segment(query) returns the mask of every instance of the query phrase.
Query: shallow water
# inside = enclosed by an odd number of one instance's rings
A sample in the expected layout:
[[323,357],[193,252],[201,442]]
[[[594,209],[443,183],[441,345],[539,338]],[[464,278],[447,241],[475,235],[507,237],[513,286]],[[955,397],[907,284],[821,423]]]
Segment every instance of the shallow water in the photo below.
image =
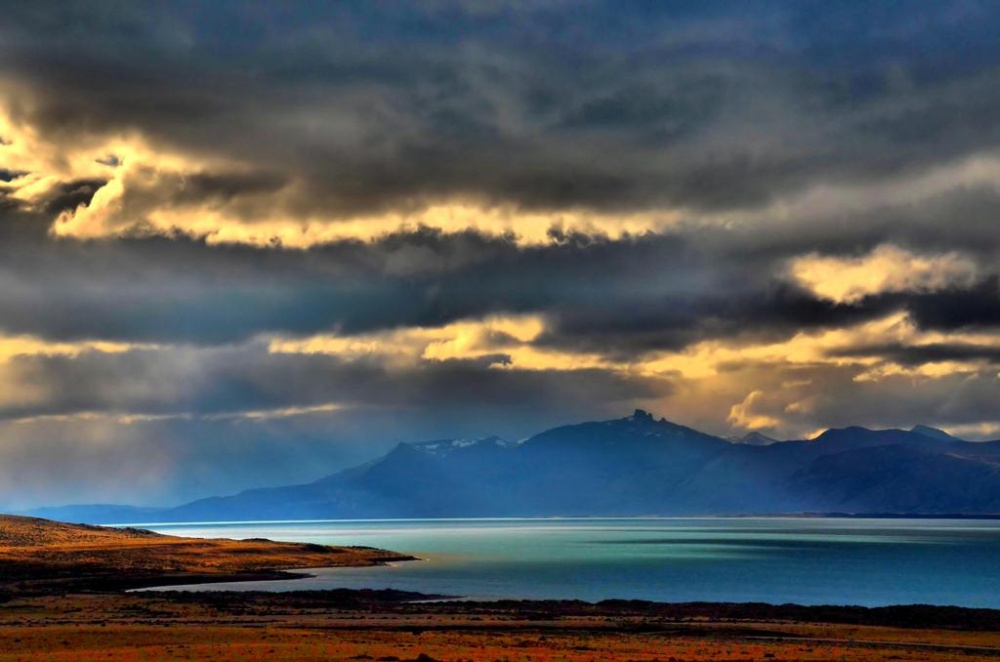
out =
[[312,571],[317,577],[289,581],[226,583],[173,588],[205,590],[290,590],[344,588],[388,588],[480,598],[645,599],[663,601],[761,601],[774,603],[879,605],[917,603],[1000,608],[1000,520],[839,519],[833,518],[646,518],[640,519],[558,519],[315,521],[144,525],[160,532],[195,537],[264,538],[338,545],[367,545],[412,554],[425,560],[372,568],[323,569]]

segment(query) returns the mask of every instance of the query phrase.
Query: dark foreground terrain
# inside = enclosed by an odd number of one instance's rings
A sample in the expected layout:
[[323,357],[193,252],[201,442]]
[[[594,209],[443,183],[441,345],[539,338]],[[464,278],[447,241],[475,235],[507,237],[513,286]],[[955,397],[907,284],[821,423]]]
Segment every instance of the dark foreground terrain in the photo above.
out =
[[0,516],[0,660],[166,660],[170,659],[401,660],[992,660],[1000,658],[1000,611],[918,606],[877,609],[754,604],[544,601],[470,602],[391,591],[306,591],[286,593],[205,592],[123,592],[127,588],[193,581],[282,576],[282,569],[378,563],[409,558],[380,550],[330,547],[266,541],[196,540],[163,536],[146,531],[58,524],[44,520]]
[[61,596],[13,597],[0,607],[0,659],[103,660],[229,659],[348,660],[996,660],[1000,655],[1000,612],[910,606],[883,610],[756,605],[545,602],[410,602],[416,596],[391,592],[359,591],[275,593],[80,593]]

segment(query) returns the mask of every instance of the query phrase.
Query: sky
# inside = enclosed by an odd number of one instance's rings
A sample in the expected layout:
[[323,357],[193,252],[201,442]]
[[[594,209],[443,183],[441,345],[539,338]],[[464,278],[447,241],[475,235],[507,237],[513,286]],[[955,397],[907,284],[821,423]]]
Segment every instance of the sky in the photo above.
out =
[[1000,14],[995,2],[487,2],[22,2],[0,0],[0,509],[87,502],[167,504],[259,486],[305,482],[374,457],[401,441],[493,435],[517,440],[555,425],[628,415],[636,407],[714,434],[807,438],[829,427],[934,425],[973,440],[1000,438]]

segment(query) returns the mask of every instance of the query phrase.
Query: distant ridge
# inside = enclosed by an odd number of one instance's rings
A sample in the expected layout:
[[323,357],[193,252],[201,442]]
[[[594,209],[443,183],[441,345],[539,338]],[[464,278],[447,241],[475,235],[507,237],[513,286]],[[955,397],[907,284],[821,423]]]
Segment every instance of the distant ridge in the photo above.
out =
[[871,430],[856,426],[828,430],[812,440],[780,442],[755,432],[733,442],[674,423],[639,409],[626,418],[569,425],[550,429],[516,444],[496,437],[399,444],[381,458],[308,484],[249,490],[236,495],[209,498],[166,509],[133,509],[126,507],[84,506],[44,509],[52,518],[65,514],[80,521],[109,523],[151,518],[157,521],[514,516],[759,515],[818,513],[921,515],[992,515],[1000,513],[1000,441],[971,443],[921,424],[911,429]]

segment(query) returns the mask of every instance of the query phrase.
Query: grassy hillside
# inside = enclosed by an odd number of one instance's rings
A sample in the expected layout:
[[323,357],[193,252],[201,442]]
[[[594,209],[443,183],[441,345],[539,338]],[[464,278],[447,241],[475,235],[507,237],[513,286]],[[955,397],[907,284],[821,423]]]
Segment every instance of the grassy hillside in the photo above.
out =
[[241,577],[249,574],[272,573],[287,569],[343,566],[364,566],[411,558],[388,551],[359,547],[335,547],[303,543],[289,543],[264,540],[195,539],[164,535],[140,529],[124,529],[60,523],[36,518],[0,515],[0,585],[24,587],[53,582],[78,585],[99,580],[105,585],[110,581],[125,585],[180,581],[205,577],[219,578],[226,575]]

